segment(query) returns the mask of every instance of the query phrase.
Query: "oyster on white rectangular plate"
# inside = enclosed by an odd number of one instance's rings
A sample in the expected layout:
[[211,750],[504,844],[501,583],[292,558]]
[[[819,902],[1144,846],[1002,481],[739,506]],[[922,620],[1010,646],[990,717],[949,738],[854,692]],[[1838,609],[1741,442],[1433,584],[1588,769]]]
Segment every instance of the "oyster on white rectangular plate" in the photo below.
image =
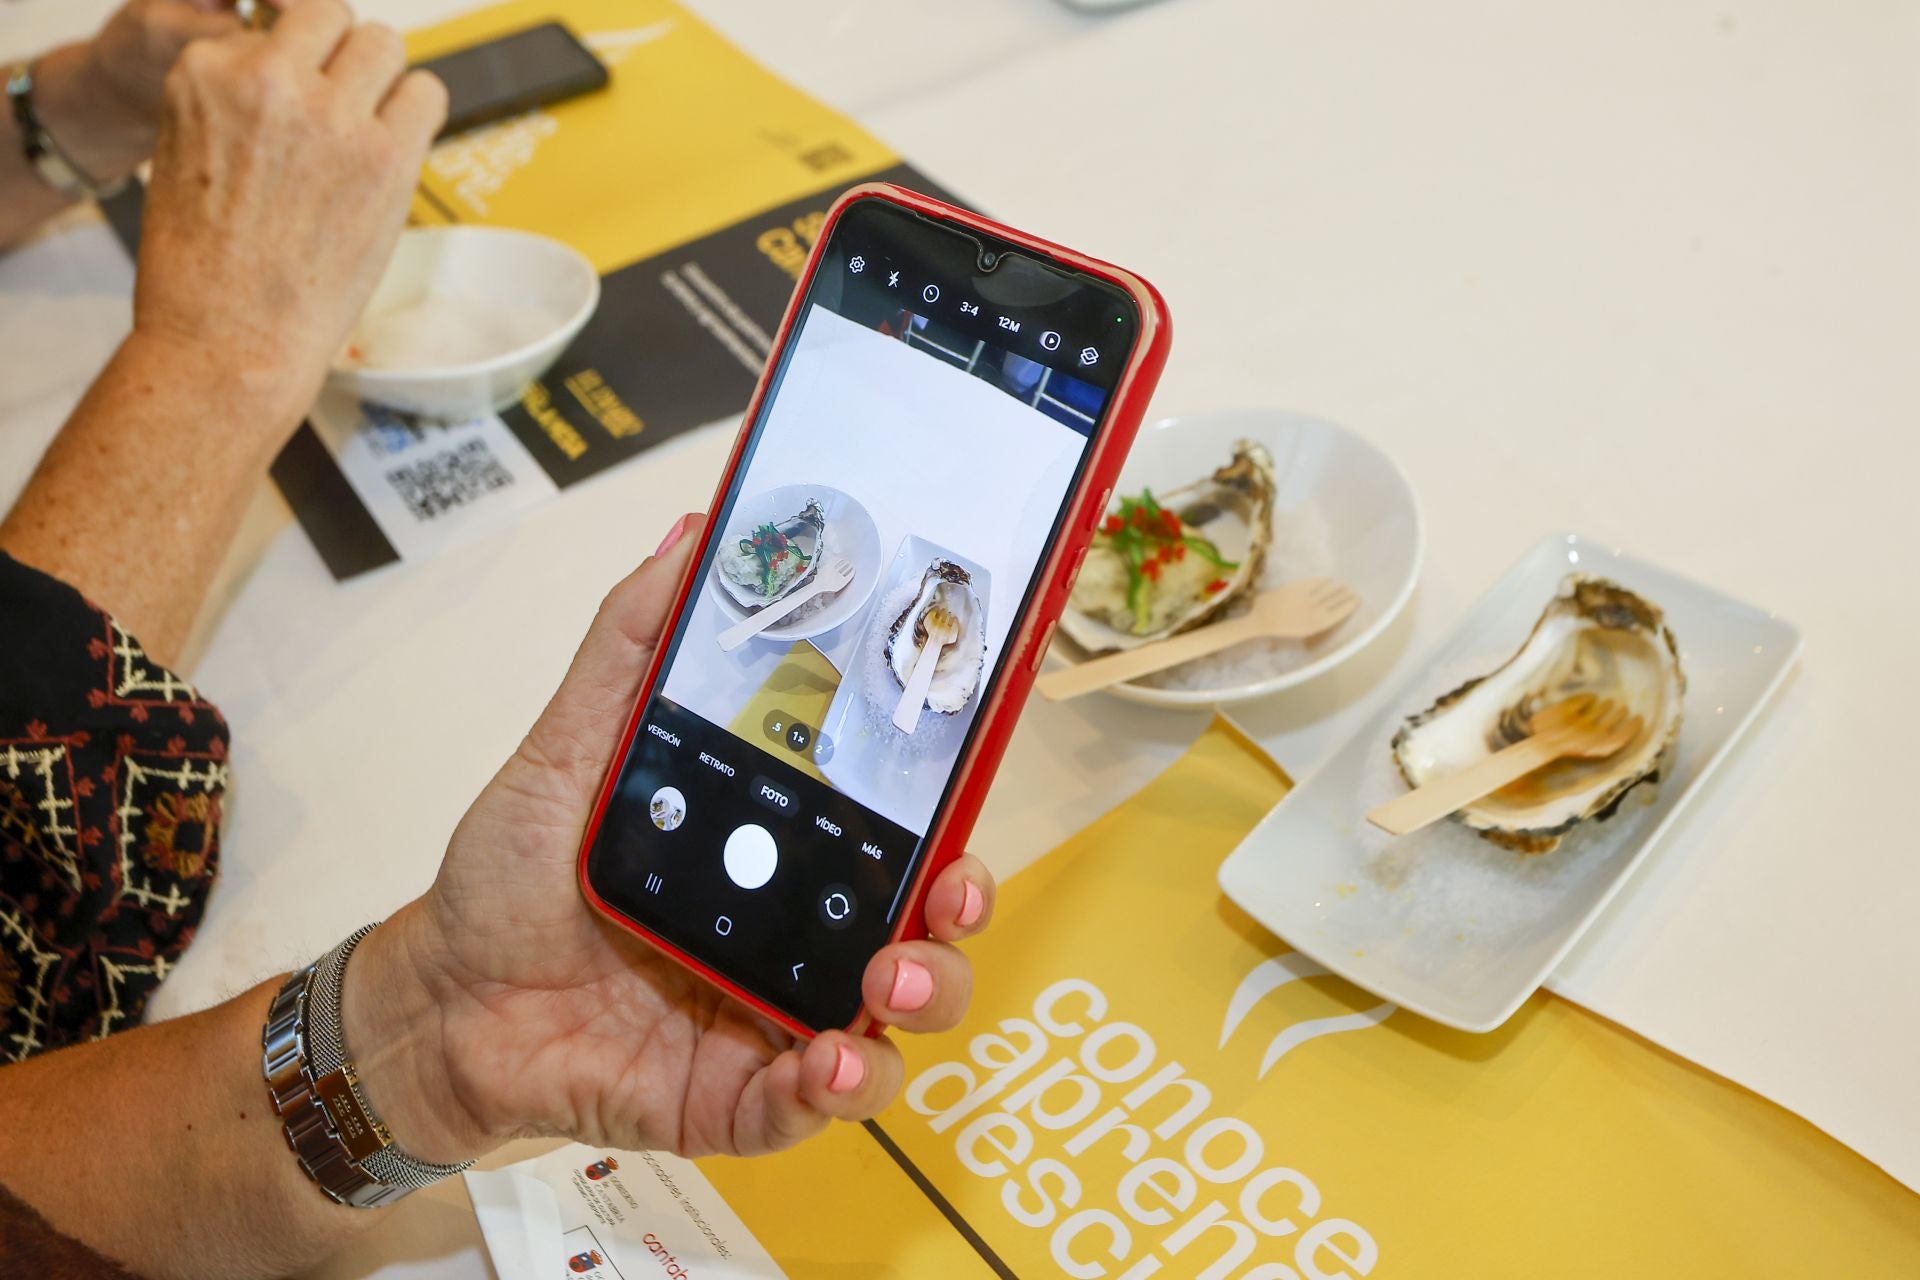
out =
[[[1491,1031],[1518,1009],[1645,859],[1782,682],[1800,652],[1800,634],[1791,623],[1605,544],[1557,534],[1523,558],[1361,728],[1285,797],[1221,866],[1220,885],[1251,916],[1317,963],[1410,1011],[1468,1031]],[[1367,809],[1406,791],[1402,767],[1450,769],[1517,735],[1538,705],[1566,693],[1605,688],[1648,721],[1638,740],[1591,772],[1542,774],[1553,785],[1471,806],[1461,822],[1442,822],[1393,838],[1364,821]]]
[[895,679],[904,691],[928,634],[924,619],[929,609],[940,606],[954,617],[959,637],[944,647],[935,662],[933,679],[926,696],[927,708],[951,716],[965,708],[979,689],[985,653],[984,614],[969,571],[947,559],[939,559],[927,567],[915,597],[892,622],[885,641],[885,657]]
[[1670,764],[1681,726],[1685,685],[1676,641],[1658,606],[1617,584],[1588,574],[1567,576],[1518,652],[1494,671],[1464,683],[1403,722],[1391,741],[1394,761],[1410,788],[1453,775],[1533,733],[1532,718],[1546,706],[1586,693],[1617,702],[1644,722],[1640,733],[1617,753],[1601,759],[1563,758],[1467,805],[1451,817],[1495,843],[1525,855],[1551,852],[1577,824],[1610,817],[1636,787],[1656,785]]

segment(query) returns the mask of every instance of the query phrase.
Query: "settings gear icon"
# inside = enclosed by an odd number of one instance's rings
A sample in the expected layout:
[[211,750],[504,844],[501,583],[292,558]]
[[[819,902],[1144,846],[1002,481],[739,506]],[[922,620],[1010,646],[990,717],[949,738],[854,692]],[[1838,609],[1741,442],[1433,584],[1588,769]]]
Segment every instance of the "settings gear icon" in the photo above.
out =
[[856,255],[850,259],[848,266],[851,272],[857,274],[863,272],[866,265],[864,256]]

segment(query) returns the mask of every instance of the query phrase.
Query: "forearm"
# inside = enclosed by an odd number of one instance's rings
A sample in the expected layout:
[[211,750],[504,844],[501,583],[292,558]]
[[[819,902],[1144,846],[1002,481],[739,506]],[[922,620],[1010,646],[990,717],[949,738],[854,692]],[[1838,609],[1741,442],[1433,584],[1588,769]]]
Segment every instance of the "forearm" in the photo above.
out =
[[[93,61],[92,43],[66,45],[41,57],[36,68],[34,99],[41,120],[71,157],[97,181],[110,182],[129,173],[150,155],[155,137],[151,118],[119,100],[100,75]],[[26,159],[24,141],[10,110],[0,112],[0,250],[18,242],[42,222],[76,200],[49,185]]]
[[[336,1205],[303,1172],[272,1109],[262,1067],[262,1031],[280,978],[207,1011],[38,1057],[0,1071],[0,1182],[62,1231],[145,1276],[205,1278],[286,1275],[316,1263],[384,1212]],[[404,908],[355,948],[346,969],[339,1034],[371,1106],[402,1150],[433,1163],[454,1164],[483,1155],[499,1141],[476,1127],[448,1088],[439,1002],[427,973],[432,964],[416,905]]]
[[298,421],[313,387],[296,386],[273,370],[247,370],[222,354],[135,331],[116,354],[58,434],[0,529],[0,550],[70,584],[108,611],[161,663],[173,665],[247,505],[275,452]]
[[310,1266],[367,1224],[379,1213],[334,1204],[306,1177],[290,1151],[268,1098],[261,1067],[261,1033],[277,979],[213,1009],[49,1054],[0,1070],[0,1181],[60,1230],[146,1276],[203,1278],[284,1275]]

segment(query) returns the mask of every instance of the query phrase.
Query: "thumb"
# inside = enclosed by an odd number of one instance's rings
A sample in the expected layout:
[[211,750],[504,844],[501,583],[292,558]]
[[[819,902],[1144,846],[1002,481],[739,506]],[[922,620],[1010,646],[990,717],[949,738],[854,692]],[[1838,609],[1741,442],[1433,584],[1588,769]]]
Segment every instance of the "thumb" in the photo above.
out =
[[528,736],[526,745],[542,762],[582,786],[587,794],[598,785],[625,729],[647,667],[663,634],[678,586],[689,569],[707,523],[703,515],[693,513],[682,520],[680,538],[643,563],[608,593],[560,686]]

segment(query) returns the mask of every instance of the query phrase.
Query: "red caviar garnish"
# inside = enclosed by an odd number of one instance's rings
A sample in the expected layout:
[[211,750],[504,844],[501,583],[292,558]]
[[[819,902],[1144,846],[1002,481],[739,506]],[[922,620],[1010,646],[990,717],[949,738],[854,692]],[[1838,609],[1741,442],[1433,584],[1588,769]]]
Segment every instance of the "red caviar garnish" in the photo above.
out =
[[[1127,604],[1134,617],[1136,631],[1147,624],[1150,610],[1149,587],[1159,582],[1164,566],[1186,560],[1189,551],[1219,570],[1232,570],[1239,566],[1221,557],[1216,547],[1206,537],[1188,532],[1186,523],[1176,511],[1160,506],[1146,489],[1136,497],[1123,497],[1116,508],[1099,521],[1100,544],[1117,553],[1128,575]],[[1216,594],[1228,588],[1225,579],[1216,579],[1203,588],[1203,594]]]

